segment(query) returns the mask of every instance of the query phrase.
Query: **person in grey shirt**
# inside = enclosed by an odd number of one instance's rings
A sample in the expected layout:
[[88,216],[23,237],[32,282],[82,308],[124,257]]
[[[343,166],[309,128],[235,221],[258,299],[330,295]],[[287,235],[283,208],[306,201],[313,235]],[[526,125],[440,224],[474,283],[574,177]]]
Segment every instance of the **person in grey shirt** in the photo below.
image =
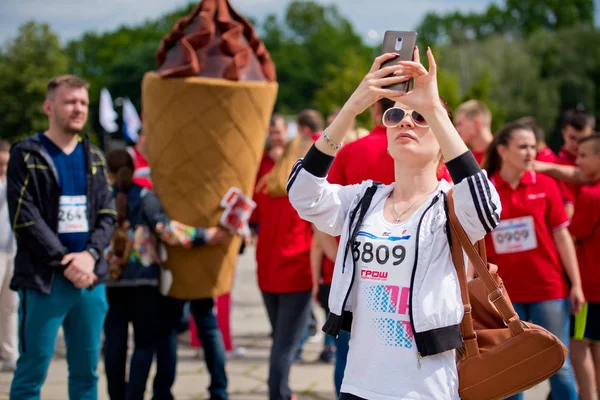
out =
[[0,353],[4,361],[1,370],[3,372],[10,372],[15,370],[16,362],[18,355],[18,330],[17,326],[18,322],[18,294],[10,289],[9,285],[13,275],[14,265],[14,258],[16,250],[16,245],[10,223],[7,202],[6,179],[7,167],[10,155],[10,143],[4,140],[0,140]]

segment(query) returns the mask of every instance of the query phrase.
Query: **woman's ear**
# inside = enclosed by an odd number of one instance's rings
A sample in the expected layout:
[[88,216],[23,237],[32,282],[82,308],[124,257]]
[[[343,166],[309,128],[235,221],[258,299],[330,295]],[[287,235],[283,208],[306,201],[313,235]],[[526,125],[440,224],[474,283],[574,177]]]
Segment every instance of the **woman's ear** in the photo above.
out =
[[504,157],[504,155],[508,149],[507,150],[507,146],[500,144],[497,147],[497,151],[501,159],[502,158]]

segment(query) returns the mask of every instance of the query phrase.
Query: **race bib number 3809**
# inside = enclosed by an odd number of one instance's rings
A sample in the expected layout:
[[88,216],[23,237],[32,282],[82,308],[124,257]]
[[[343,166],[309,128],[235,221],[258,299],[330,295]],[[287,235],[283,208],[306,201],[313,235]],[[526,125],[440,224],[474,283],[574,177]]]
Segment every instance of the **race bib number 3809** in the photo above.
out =
[[537,240],[533,217],[527,215],[526,217],[516,218],[502,221],[496,229],[492,233],[493,242],[497,254],[502,254],[513,253],[537,249]]
[[88,232],[87,205],[87,196],[61,196],[59,202],[58,234],[73,233],[83,233]]

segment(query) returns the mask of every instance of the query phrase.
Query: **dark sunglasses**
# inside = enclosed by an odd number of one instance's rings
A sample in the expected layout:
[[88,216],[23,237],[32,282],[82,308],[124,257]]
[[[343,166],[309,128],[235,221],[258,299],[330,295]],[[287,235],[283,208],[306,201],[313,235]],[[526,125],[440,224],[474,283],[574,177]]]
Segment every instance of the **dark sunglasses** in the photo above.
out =
[[388,128],[393,128],[398,126],[407,114],[409,114],[415,125],[419,127],[427,127],[428,125],[425,119],[422,115],[417,112],[413,110],[405,110],[398,107],[393,107],[387,110],[386,110],[383,116],[383,124]]

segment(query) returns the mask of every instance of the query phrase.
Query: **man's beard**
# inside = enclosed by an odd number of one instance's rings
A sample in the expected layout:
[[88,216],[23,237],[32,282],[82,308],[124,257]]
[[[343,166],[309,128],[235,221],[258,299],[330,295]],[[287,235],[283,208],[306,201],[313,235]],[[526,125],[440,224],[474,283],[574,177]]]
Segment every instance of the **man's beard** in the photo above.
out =
[[66,134],[74,136],[79,134],[82,130],[83,126],[81,128],[71,127],[69,119],[63,119],[57,116],[57,120],[59,123],[62,129],[61,130]]
[[77,129],[73,128],[68,125],[63,128],[63,132],[67,134],[72,135],[74,136],[79,134],[81,131],[81,129]]

